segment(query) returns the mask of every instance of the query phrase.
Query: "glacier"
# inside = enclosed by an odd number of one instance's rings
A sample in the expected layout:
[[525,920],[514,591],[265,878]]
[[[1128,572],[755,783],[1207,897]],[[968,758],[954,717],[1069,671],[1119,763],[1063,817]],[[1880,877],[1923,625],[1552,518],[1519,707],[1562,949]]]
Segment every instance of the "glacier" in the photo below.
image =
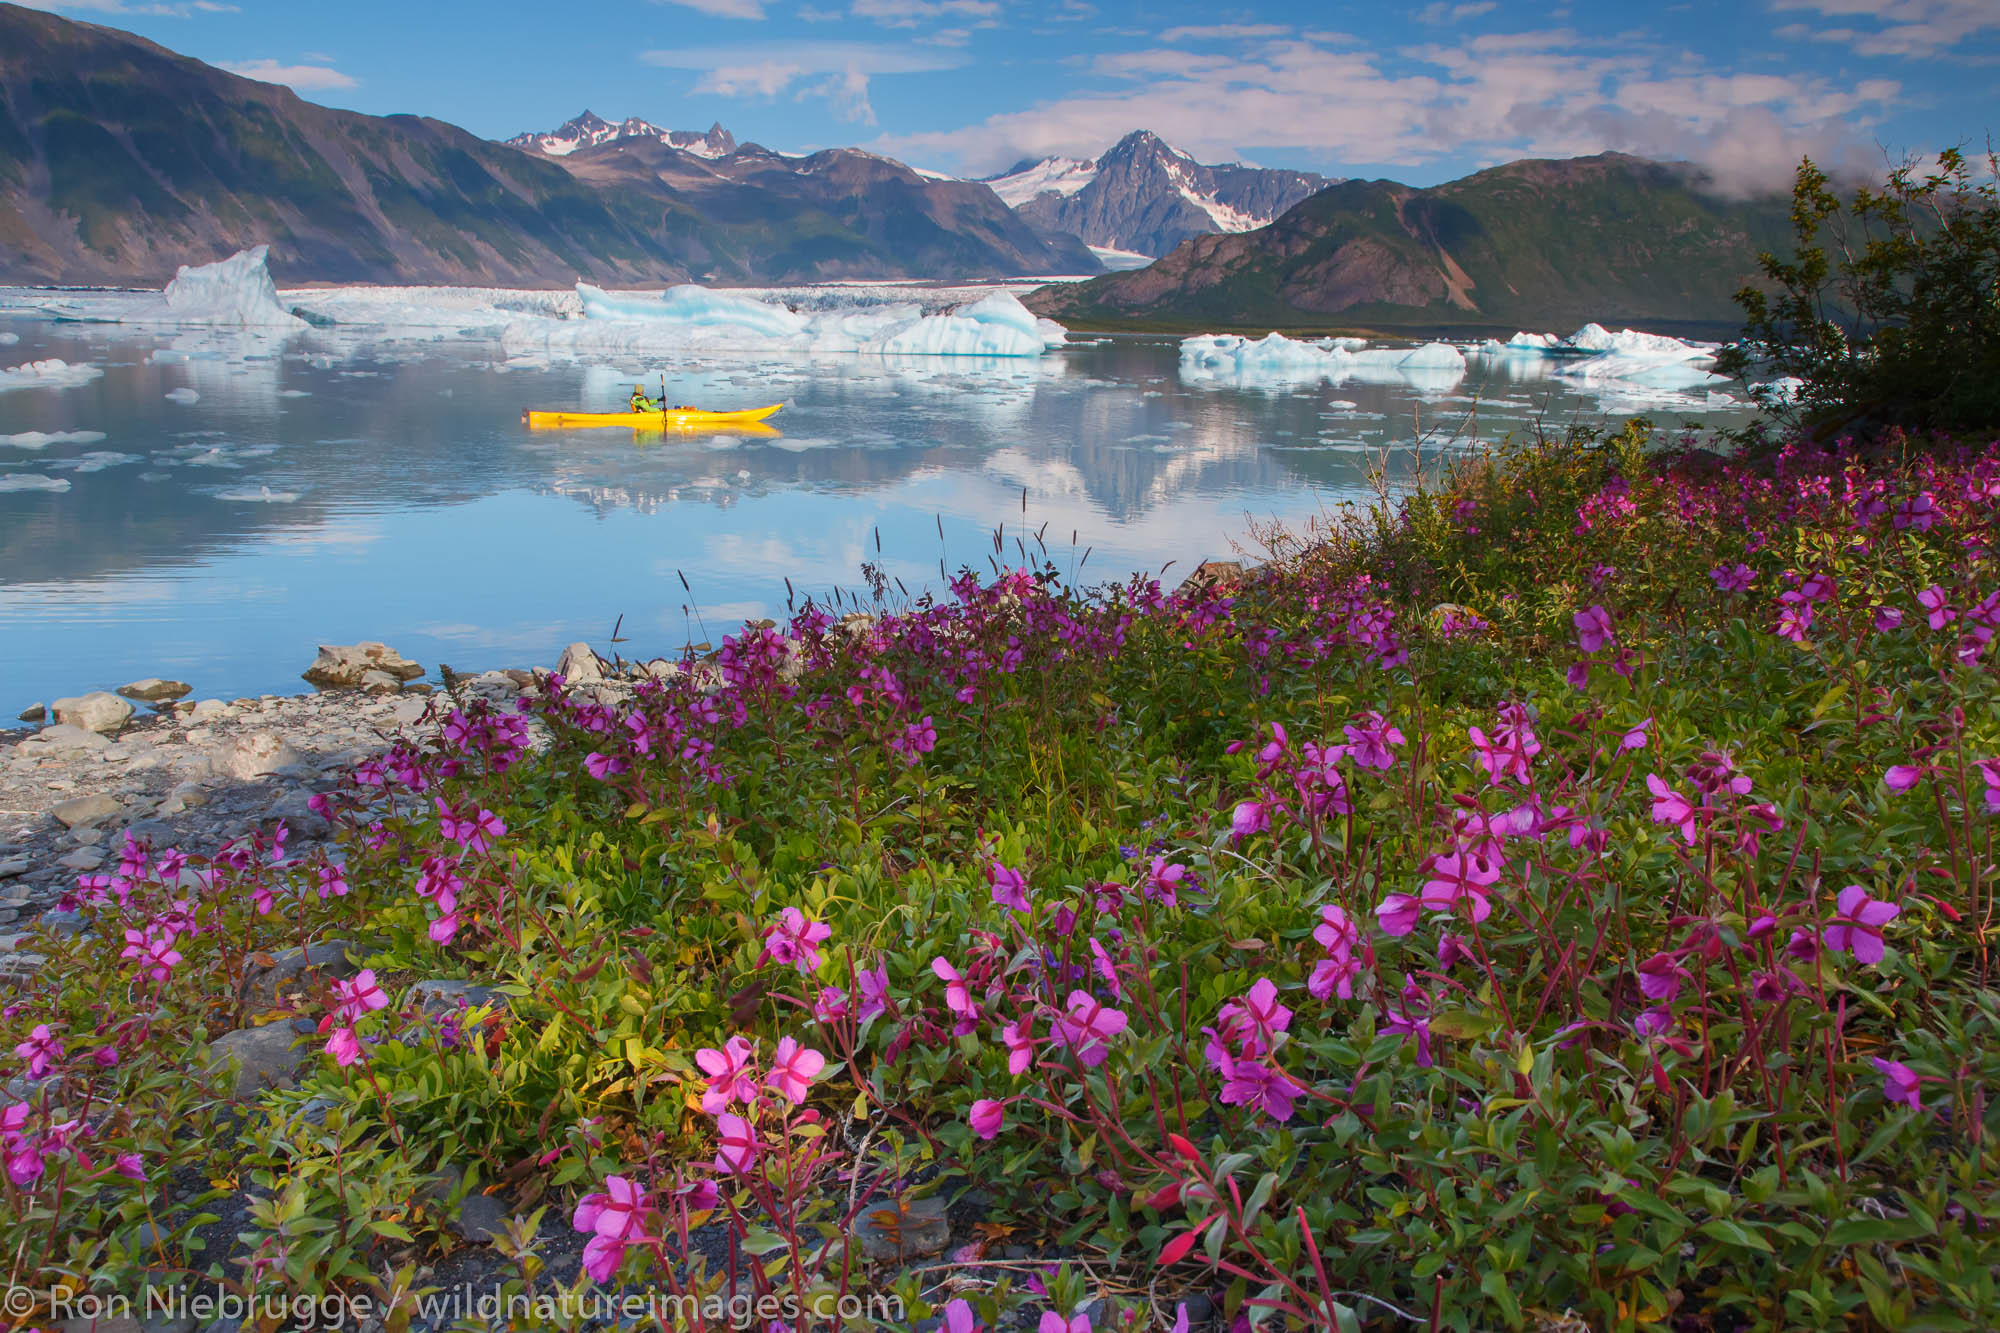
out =
[[1347,338],[1299,341],[1274,332],[1257,341],[1234,335],[1195,335],[1181,341],[1180,370],[1183,381],[1244,387],[1286,388],[1325,382],[1337,384],[1349,381],[1406,385],[1427,391],[1447,390],[1464,377],[1468,366],[1464,355],[1456,346],[1435,342],[1412,348],[1369,348],[1363,339]]
[[71,388],[87,383],[101,376],[104,372],[94,365],[69,363],[60,359],[50,358],[0,370],[0,392],[33,388]]

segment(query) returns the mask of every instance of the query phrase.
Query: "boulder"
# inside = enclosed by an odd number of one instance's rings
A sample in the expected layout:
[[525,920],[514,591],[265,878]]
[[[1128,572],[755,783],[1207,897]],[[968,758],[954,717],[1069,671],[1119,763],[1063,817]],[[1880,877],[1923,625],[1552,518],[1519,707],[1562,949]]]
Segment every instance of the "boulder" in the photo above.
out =
[[304,679],[322,689],[345,689],[362,687],[364,675],[370,672],[382,672],[399,682],[418,678],[426,673],[421,665],[403,658],[397,651],[379,642],[366,641],[351,645],[319,645],[316,659],[303,674]]
[[70,829],[88,829],[112,819],[123,812],[123,806],[115,799],[101,793],[71,798],[59,803],[50,810],[53,817]]
[[273,731],[250,731],[224,743],[209,754],[211,770],[218,775],[244,780],[257,778],[302,766],[305,761],[283,736]]
[[371,669],[362,673],[356,685],[363,693],[371,695],[380,695],[401,693],[403,686],[402,678],[389,672]]
[[946,1200],[934,1196],[910,1201],[880,1200],[863,1208],[854,1225],[854,1233],[869,1260],[876,1262],[899,1262],[941,1253],[950,1240],[950,1224],[946,1214]]
[[568,646],[559,658],[555,670],[571,686],[587,683],[596,683],[604,680],[603,664],[587,643],[577,642]]
[[38,702],[19,712],[17,716],[19,721],[37,724],[44,722],[47,717],[47,708],[45,704]]
[[146,703],[162,703],[178,700],[191,693],[192,687],[186,683],[149,677],[129,683],[119,688],[116,693],[128,699]]
[[101,734],[117,732],[134,714],[135,710],[131,704],[107,691],[96,691],[83,695],[58,699],[50,706],[57,723],[71,725]]
[[82,727],[65,723],[59,723],[43,728],[25,744],[34,744],[53,751],[66,752],[85,750],[101,750],[109,747],[112,743],[107,737]]
[[221,719],[233,715],[229,705],[223,701],[216,699],[205,699],[196,702],[188,711],[188,716],[194,724]]
[[359,970],[353,958],[354,945],[347,940],[331,940],[301,948],[293,947],[272,955],[252,955],[241,995],[243,1004],[254,1011],[276,1008],[280,1002],[321,990],[329,980],[353,978]]
[[261,1027],[241,1029],[227,1033],[209,1044],[205,1059],[206,1071],[215,1076],[233,1068],[232,1096],[240,1099],[253,1096],[267,1086],[290,1087],[308,1057],[308,1050],[296,1044],[299,1036],[290,1022],[279,1022]]

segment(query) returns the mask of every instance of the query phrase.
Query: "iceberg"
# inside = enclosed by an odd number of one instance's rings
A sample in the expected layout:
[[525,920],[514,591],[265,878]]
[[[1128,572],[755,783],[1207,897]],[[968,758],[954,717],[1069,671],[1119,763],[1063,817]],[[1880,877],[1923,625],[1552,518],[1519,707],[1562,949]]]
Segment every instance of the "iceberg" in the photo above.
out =
[[1692,343],[1664,335],[1649,334],[1628,329],[1613,333],[1595,323],[1589,323],[1565,340],[1565,346],[1582,351],[1614,354],[1636,360],[1667,361],[1712,359],[1715,348],[1712,344]]
[[33,473],[9,473],[0,476],[0,493],[31,491],[66,492],[72,488],[72,482],[66,478],[53,478]]
[[166,322],[187,324],[305,328],[306,322],[282,307],[267,266],[268,246],[258,245],[219,262],[196,266],[181,266],[161,294],[171,317]]
[[0,346],[7,346],[19,343],[19,334],[9,331],[0,331]]
[[165,393],[163,396],[168,400],[185,405],[190,405],[198,401],[200,396],[197,390],[186,387],[179,387]]
[[1468,367],[1464,356],[1454,345],[1433,342],[1414,348],[1370,348],[1357,339],[1298,341],[1275,332],[1255,341],[1234,335],[1198,335],[1182,340],[1179,369],[1184,382],[1230,383],[1242,387],[1295,387],[1323,381],[1337,384],[1350,381],[1409,385],[1424,390],[1445,390],[1462,379]]
[[51,358],[27,363],[16,367],[0,369],[0,392],[31,388],[69,388],[78,386],[100,377],[104,372],[94,365],[68,363],[60,359]]
[[946,313],[926,315],[915,303],[839,308],[806,313],[740,293],[682,284],[657,296],[615,295],[579,282],[580,319],[520,318],[502,331],[501,344],[512,356],[627,356],[714,352],[798,354],[847,353],[941,357],[1036,357],[1066,341],[1066,331],[1055,322],[1036,318],[1009,292],[996,292]]
[[31,431],[14,434],[0,434],[0,446],[34,450],[38,450],[53,444],[87,444],[100,442],[106,438],[103,432],[85,430],[49,432]]

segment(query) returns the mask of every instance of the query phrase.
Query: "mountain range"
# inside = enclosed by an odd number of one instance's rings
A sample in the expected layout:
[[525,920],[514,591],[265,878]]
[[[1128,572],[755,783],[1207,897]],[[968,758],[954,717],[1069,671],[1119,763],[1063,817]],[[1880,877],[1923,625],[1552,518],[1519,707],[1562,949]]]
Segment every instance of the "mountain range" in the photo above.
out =
[[581,148],[589,148],[626,139],[643,138],[656,140],[677,149],[710,159],[726,157],[737,149],[736,139],[718,121],[706,132],[666,130],[636,116],[613,125],[587,109],[552,132],[543,133],[523,133],[503,141],[509,146],[557,157],[565,156]]
[[288,89],[224,72],[124,32],[0,3],[0,281],[159,285],[182,263],[208,262],[255,243],[269,243],[271,272],[282,282],[416,282],[548,286],[584,279],[608,284],[794,282],[842,278],[970,278],[1098,271],[1081,242],[1039,234],[982,184],[931,177],[879,156],[845,149],[788,159],[755,145],[734,145],[718,158],[652,136],[626,136],[553,156],[487,141],[428,117],[368,116],[306,103]]
[[1697,168],[1611,153],[1577,159],[1517,161],[1423,190],[1386,180],[1339,182],[1312,195],[1257,232],[1196,236],[1148,268],[1038,290],[1025,302],[1040,314],[1085,326],[1180,325],[1216,329],[1459,327],[1565,329],[1590,321],[1685,327],[1740,325],[1732,294],[1757,278],[1759,251],[1785,252],[1790,238],[1789,198],[1780,194],[1748,199],[1722,194]]
[[1076,235],[1090,245],[1158,257],[1195,236],[1248,231],[1263,226],[1331,182],[1313,173],[1230,164],[1204,165],[1147,131],[1133,131],[1095,161],[1053,157],[1023,163],[985,182],[1020,215],[1042,231]]

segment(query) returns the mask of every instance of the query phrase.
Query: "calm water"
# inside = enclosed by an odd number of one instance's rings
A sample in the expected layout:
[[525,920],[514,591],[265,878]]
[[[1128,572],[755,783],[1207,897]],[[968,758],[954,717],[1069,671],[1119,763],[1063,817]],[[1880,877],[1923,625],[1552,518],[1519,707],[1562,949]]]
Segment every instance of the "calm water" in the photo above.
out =
[[1007,561],[1019,562],[1016,537],[1039,529],[1056,563],[1090,581],[1175,562],[1169,582],[1271,518],[1294,524],[1366,489],[1368,468],[1386,446],[1403,470],[1420,435],[1432,450],[1503,434],[1539,416],[1553,427],[1642,409],[1663,423],[1734,424],[1742,410],[1605,397],[1480,365],[1450,388],[1371,384],[1245,387],[1181,382],[1175,341],[1118,338],[1060,350],[1036,361],[857,357],[696,363],[669,369],[669,398],[724,407],[785,401],[777,439],[637,437],[622,430],[529,433],[518,422],[522,406],[619,407],[641,365],[512,365],[493,341],[374,344],[329,330],[287,337],[160,331],[4,317],[20,343],[0,348],[0,367],[50,357],[102,366],[104,376],[78,387],[0,391],[0,433],[98,431],[102,441],[0,447],[0,474],[69,480],[68,491],[0,490],[0,726],[26,703],[155,674],[189,680],[202,697],[295,690],[317,643],[381,638],[432,668],[545,664],[575,638],[604,646],[621,615],[626,655],[649,655],[726,633],[744,618],[784,612],[786,576],[800,593],[859,587],[861,562],[873,559],[913,592],[966,563],[985,568],[1001,523]]

